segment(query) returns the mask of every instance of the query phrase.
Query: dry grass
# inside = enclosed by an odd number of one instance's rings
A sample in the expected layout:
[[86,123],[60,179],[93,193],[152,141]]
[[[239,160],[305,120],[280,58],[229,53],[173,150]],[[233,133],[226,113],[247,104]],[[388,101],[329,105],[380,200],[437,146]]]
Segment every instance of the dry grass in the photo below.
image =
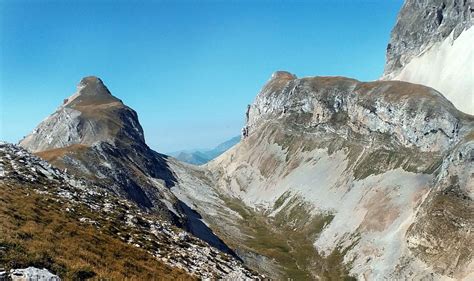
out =
[[63,157],[68,154],[76,153],[76,151],[79,155],[80,153],[85,151],[88,147],[87,145],[79,144],[75,144],[67,147],[48,150],[35,153],[37,156],[49,162],[52,162],[58,159]]
[[[134,247],[107,234],[105,230],[89,225],[79,223],[77,218],[72,214],[65,211],[62,205],[49,195],[39,194],[24,186],[1,184],[0,189],[0,265],[9,268],[20,268],[30,266],[43,267],[50,270],[66,280],[87,278],[117,280],[187,280],[194,279],[183,271],[164,264],[143,250]],[[99,215],[82,206],[81,213],[92,219]]]
[[[348,274],[347,269],[343,263],[343,258],[346,250],[336,250],[326,257],[319,255],[313,245],[315,238],[332,219],[332,215],[311,216],[308,212],[308,206],[297,197],[292,197],[290,201],[274,218],[270,218],[263,214],[249,208],[237,199],[223,197],[227,206],[238,213],[243,218],[235,223],[245,235],[244,241],[225,241],[230,245],[243,250],[257,253],[273,260],[279,265],[282,272],[278,279],[285,280],[312,280],[318,278],[322,280],[353,280]],[[275,204],[275,209],[281,206],[290,194],[284,194]]]
[[433,89],[422,85],[399,81],[375,81],[373,82],[367,82],[359,83],[355,90],[355,91],[360,93],[383,92],[384,95],[391,98],[394,101],[405,98],[422,98],[420,97],[431,99],[439,97],[433,93]]
[[408,231],[408,235],[415,243],[410,244],[410,249],[418,257],[434,268],[434,271],[460,280],[464,278],[463,274],[468,274],[472,272],[472,261],[474,258],[474,234],[472,231],[474,228],[474,205],[471,199],[465,195],[458,185],[458,181],[456,177],[451,177],[451,185],[445,187],[443,191],[434,192],[425,202],[422,211],[415,223],[411,225]]

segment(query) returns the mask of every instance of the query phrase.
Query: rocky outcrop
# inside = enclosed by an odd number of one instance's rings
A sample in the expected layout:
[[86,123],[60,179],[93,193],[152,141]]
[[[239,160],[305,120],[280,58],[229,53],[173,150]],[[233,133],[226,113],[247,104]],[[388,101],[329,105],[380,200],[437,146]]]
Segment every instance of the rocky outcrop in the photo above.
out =
[[246,126],[251,134],[253,130],[265,121],[274,118],[299,117],[293,121],[298,125],[309,129],[318,127],[337,131],[348,136],[349,131],[369,137],[373,134],[386,134],[401,144],[408,147],[415,147],[423,151],[443,151],[459,141],[461,136],[467,133],[465,123],[473,120],[458,111],[442,94],[430,88],[414,84],[396,81],[378,82],[361,82],[351,79],[340,77],[318,77],[297,79],[294,75],[282,72],[276,72],[264,87],[249,110],[249,120]]
[[14,269],[10,270],[9,278],[13,281],[33,280],[50,281],[59,281],[61,280],[57,275],[53,274],[46,269],[41,269],[33,267],[27,267],[29,268],[19,269]]
[[474,41],[474,2],[470,0],[466,1],[462,0],[447,1],[437,0],[425,0],[421,1],[407,0],[404,4],[398,16],[396,24],[392,31],[390,41],[387,47],[387,60],[383,80],[399,80],[427,85],[441,92],[461,110],[470,114],[474,114],[474,76],[472,70],[472,66],[474,62],[474,52],[472,48]]
[[474,3],[470,0],[455,0],[451,1],[437,0],[406,0],[398,16],[396,24],[392,31],[390,41],[387,47],[387,63],[385,67],[385,75],[396,72],[402,68],[414,57],[419,55],[428,49],[434,44],[443,41],[453,33],[453,40],[457,39],[462,32],[468,29],[474,24],[473,19]]

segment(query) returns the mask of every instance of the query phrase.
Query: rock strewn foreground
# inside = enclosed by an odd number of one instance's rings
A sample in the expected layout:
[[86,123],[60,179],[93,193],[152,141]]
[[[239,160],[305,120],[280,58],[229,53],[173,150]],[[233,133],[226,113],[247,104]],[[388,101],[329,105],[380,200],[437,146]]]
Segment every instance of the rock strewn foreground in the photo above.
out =
[[[72,223],[92,226],[101,231],[106,231],[108,225],[112,223],[115,229],[112,237],[136,248],[142,249],[159,261],[169,266],[179,268],[194,276],[201,278],[221,278],[226,279],[239,278],[258,278],[259,276],[246,269],[240,262],[231,256],[223,253],[200,240],[164,221],[160,221],[155,217],[142,211],[129,201],[118,198],[86,181],[77,179],[54,167],[23,149],[17,146],[5,143],[0,143],[0,187],[13,186],[22,186],[30,191],[41,195],[50,198],[57,202],[66,216],[77,219]],[[5,263],[16,262],[12,260]]]

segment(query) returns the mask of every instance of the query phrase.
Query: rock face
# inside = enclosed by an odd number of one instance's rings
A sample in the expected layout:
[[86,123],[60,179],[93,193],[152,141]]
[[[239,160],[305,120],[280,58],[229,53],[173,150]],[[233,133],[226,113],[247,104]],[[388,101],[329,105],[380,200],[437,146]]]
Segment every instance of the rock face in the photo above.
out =
[[297,114],[303,118],[296,119],[298,126],[309,127],[341,128],[361,135],[386,134],[391,136],[403,146],[418,148],[422,151],[438,151],[446,149],[459,140],[459,135],[463,128],[463,115],[438,92],[432,89],[418,85],[395,81],[362,83],[355,80],[339,77],[320,77],[296,79],[288,75],[282,77],[274,74],[271,80],[267,83],[250,108],[248,124],[249,134],[264,121],[274,117],[285,117]]
[[177,182],[175,175],[167,163],[167,156],[158,153],[149,148],[145,141],[143,131],[135,111],[123,104],[121,100],[113,96],[99,78],[91,76],[82,79],[77,88],[77,92],[70,97],[50,116],[40,123],[34,131],[20,142],[21,146],[38,155],[61,169],[65,169],[76,176],[87,179],[104,188],[132,201],[142,208],[154,213],[176,225],[186,228],[192,232],[198,228],[200,232],[195,234],[219,249],[231,253],[230,249],[201,222],[199,216],[171,193],[169,189]]
[[472,132],[467,136],[444,158],[439,173],[435,179],[434,188],[420,208],[415,221],[410,227],[406,235],[408,247],[414,255],[433,267],[434,271],[459,279],[470,280],[474,278],[474,269],[473,265],[474,255],[474,247],[472,230],[474,226],[474,133]]
[[[474,248],[471,230],[474,223],[472,195],[474,150],[473,145],[474,118],[459,111],[440,93],[429,87],[398,81],[382,81],[366,83],[342,77],[314,77],[298,79],[288,72],[277,72],[269,80],[250,107],[246,127],[249,135],[236,146],[205,166],[202,171],[212,180],[209,187],[204,183],[199,186],[199,193],[189,186],[178,184],[171,189],[181,199],[192,204],[228,243],[234,246],[243,260],[275,278],[287,277],[313,279],[324,278],[340,279],[349,275],[362,279],[445,278],[468,278],[474,270],[472,252]],[[449,239],[435,230],[441,227],[450,234]],[[269,243],[274,246],[272,252],[261,246]],[[444,203],[449,204],[450,210],[440,210]],[[297,267],[287,259],[297,260]],[[272,241],[265,240],[266,235],[272,236]],[[306,252],[312,245],[314,250]]]
[[47,270],[45,269],[41,269],[33,267],[27,267],[29,268],[21,269],[12,269],[10,272],[10,276],[11,280],[15,281],[32,280],[53,281],[59,281],[61,280],[58,276],[53,274]]
[[398,16],[397,22],[392,31],[390,42],[387,47],[387,63],[385,69],[386,74],[394,72],[402,68],[414,57],[419,55],[436,43],[444,41],[453,32],[453,40],[457,39],[463,31],[469,29],[473,24],[473,12],[474,6],[472,1],[456,0],[451,1],[435,0],[406,0]]
[[407,0],[400,11],[396,24],[392,31],[390,41],[387,47],[387,60],[383,80],[399,80],[422,84],[432,87],[440,91],[461,110],[470,114],[474,114],[474,75],[473,71],[474,57],[473,44],[474,46],[474,31],[471,27],[474,23],[474,2],[470,0],[456,0],[452,1],[432,0],[417,1],[413,0]]
[[99,142],[107,142],[113,144],[118,141],[124,144],[133,143],[140,145],[145,143],[143,131],[139,123],[136,112],[122,103],[122,101],[111,95],[107,88],[99,78],[91,76],[82,79],[77,88],[77,92],[66,100],[55,112],[45,120],[29,135],[24,138],[19,144],[33,152],[43,151],[70,146],[76,144],[86,145],[90,146]]

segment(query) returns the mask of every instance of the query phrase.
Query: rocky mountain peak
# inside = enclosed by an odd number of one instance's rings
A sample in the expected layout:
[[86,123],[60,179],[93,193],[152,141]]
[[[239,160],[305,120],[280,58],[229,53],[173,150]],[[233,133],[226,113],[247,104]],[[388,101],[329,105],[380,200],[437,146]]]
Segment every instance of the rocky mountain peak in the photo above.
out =
[[110,96],[111,94],[101,79],[95,76],[89,76],[82,78],[77,87],[77,91],[83,95],[87,95],[92,96],[101,95]]
[[91,75],[92,76],[87,76],[81,79],[78,86],[80,87],[84,87],[90,85],[95,85],[99,84],[105,87],[102,80],[99,77]]
[[145,141],[143,131],[138,119],[137,113],[112,95],[102,81],[96,77],[85,77],[79,84],[78,91],[63,105],[55,112],[38,125],[35,130],[21,141],[20,145],[54,165],[76,176],[90,180],[98,186],[124,197],[161,218],[176,225],[184,227],[204,240],[219,249],[232,253],[230,249],[217,238],[208,227],[203,224],[189,206],[177,199],[170,190],[178,181],[170,167],[167,156],[158,153],[149,148]]
[[100,142],[107,142],[114,145],[119,142],[124,143],[133,143],[144,144],[145,142],[142,128],[138,121],[138,117],[135,111],[123,104],[121,100],[113,96],[100,78],[93,76],[89,76],[82,79],[78,85],[77,90],[72,96],[64,100],[63,104],[51,115],[38,125],[31,134],[25,137],[19,144],[33,152],[37,152],[42,151],[67,147],[73,145],[83,145],[90,146]]
[[121,104],[122,102],[117,98],[112,95],[101,79],[95,76],[88,76],[83,78],[82,78],[77,87],[77,91],[71,97],[67,98],[64,102],[64,106],[75,107],[73,106],[90,105],[95,105],[107,103],[111,103],[116,102]]
[[465,30],[471,27],[474,23],[474,2],[471,0],[456,0],[452,1],[438,0],[406,0],[398,16],[396,24],[391,33],[391,38],[387,48],[387,63],[385,67],[385,75],[389,75],[397,71],[408,63],[414,57],[419,55],[436,43],[442,41],[452,34],[454,40]]
[[293,74],[289,72],[285,71],[276,71],[272,74],[271,79],[271,80],[276,79],[292,80],[297,78],[296,75]]
[[382,80],[399,80],[429,86],[440,92],[460,110],[469,114],[474,114],[474,77],[472,73],[472,67],[474,60],[474,27],[474,0],[469,0],[406,0],[398,16],[396,24],[391,33],[390,41],[387,46],[385,71]]

